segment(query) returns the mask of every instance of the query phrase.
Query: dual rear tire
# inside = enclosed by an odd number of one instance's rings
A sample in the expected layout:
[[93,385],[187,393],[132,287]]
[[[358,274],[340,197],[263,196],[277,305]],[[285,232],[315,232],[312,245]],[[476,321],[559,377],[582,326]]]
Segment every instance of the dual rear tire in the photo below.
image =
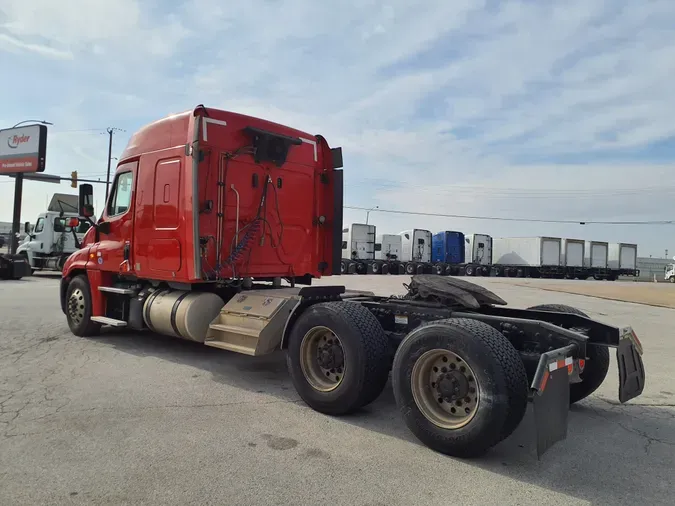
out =
[[376,399],[385,387],[390,369],[396,404],[407,426],[419,440],[432,449],[452,456],[469,457],[480,455],[511,434],[520,423],[527,407],[528,393],[527,375],[519,354],[503,334],[487,324],[471,319],[451,319],[435,322],[419,327],[405,337],[392,358],[392,348],[377,318],[366,308],[357,303],[331,302],[312,306],[300,315],[289,336],[287,362],[291,377],[298,394],[312,408],[328,415],[344,415],[360,409]]

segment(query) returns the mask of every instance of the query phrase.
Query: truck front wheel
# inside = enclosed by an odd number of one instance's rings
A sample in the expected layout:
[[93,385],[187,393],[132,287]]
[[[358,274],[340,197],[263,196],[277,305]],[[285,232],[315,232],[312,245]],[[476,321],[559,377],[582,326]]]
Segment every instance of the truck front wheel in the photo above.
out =
[[391,360],[388,339],[380,323],[370,311],[357,303],[343,302],[329,302],[312,305],[302,313],[294,325],[289,336],[287,355],[287,365],[296,390],[305,403],[315,410],[330,415],[343,415],[354,411],[374,401],[386,386]]
[[101,325],[95,322],[91,321],[92,311],[92,304],[90,287],[86,276],[82,275],[78,275],[73,278],[68,286],[66,294],[66,313],[68,324],[72,333],[78,336],[84,337],[96,335],[100,332]]
[[522,420],[527,406],[528,392],[527,374],[519,354],[503,334],[485,323],[470,319],[459,318],[439,321],[418,328],[406,336],[397,350],[392,367],[392,383],[397,405],[407,426],[419,440],[434,450],[457,457],[472,457],[480,455],[512,433]]

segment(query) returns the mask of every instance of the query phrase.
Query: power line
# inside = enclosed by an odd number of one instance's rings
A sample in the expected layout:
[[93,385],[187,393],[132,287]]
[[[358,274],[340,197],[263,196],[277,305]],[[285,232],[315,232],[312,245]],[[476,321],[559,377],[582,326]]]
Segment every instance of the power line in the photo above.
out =
[[500,221],[521,222],[551,223],[584,225],[589,224],[624,225],[675,225],[675,220],[656,220],[634,221],[612,221],[590,220],[564,220],[546,219],[524,218],[515,218],[487,216],[477,216],[453,214],[435,213],[384,209],[380,208],[374,210],[371,208],[355,206],[344,206],[345,209],[349,209],[367,211],[395,214],[453,218]]
[[613,188],[609,187],[594,189],[580,188],[576,189],[512,188],[456,184],[444,189],[436,188],[430,185],[424,185],[399,181],[380,181],[372,179],[361,179],[351,182],[346,182],[346,186],[358,186],[367,185],[370,189],[401,190],[413,190],[423,193],[435,195],[455,195],[459,194],[468,195],[475,194],[488,196],[497,198],[504,197],[533,198],[610,198],[618,196],[649,194],[670,195],[675,193],[675,181],[658,186],[623,188]]
[[60,130],[53,130],[49,133],[51,134],[72,133],[97,132],[105,132],[106,128],[104,127],[102,128],[94,128],[82,129]]

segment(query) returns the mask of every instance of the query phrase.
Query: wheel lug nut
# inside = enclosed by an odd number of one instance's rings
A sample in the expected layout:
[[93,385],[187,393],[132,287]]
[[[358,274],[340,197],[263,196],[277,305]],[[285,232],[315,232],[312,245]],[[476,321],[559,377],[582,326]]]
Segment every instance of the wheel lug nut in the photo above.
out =
[[448,360],[449,359],[445,356],[443,356],[442,359],[443,362],[447,362]]
[[442,367],[441,371],[444,373],[447,372],[447,367]]
[[456,365],[455,363],[451,363],[450,366],[451,369],[454,370],[456,369]]
[[470,403],[471,402],[471,398],[467,396],[467,398],[466,396],[464,400],[466,403]]
[[464,373],[466,370],[467,369],[463,366],[460,367],[460,372]]
[[439,397],[438,400],[439,403],[442,403],[443,402],[443,398]]
[[462,402],[461,400],[457,400],[456,403],[457,406],[460,407],[462,406]]

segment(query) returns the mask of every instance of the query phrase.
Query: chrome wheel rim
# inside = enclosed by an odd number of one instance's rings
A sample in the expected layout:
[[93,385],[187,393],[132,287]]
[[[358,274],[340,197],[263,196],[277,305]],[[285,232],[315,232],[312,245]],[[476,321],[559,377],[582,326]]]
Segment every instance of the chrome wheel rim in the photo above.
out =
[[73,323],[78,326],[84,319],[85,309],[85,305],[84,294],[81,289],[77,288],[70,294],[68,301],[68,315]]

